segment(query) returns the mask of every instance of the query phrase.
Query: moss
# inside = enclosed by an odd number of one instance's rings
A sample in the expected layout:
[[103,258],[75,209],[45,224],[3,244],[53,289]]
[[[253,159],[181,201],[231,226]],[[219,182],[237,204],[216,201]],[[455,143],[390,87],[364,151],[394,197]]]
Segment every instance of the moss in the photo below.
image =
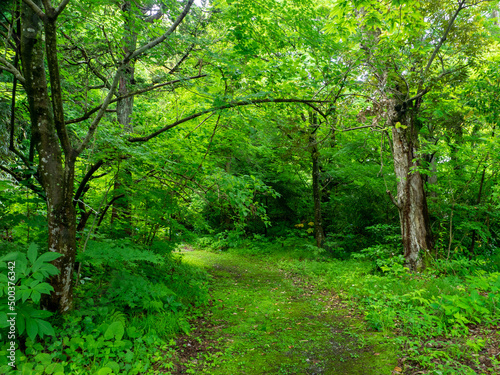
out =
[[219,339],[219,355],[204,360],[202,355],[191,363],[195,373],[231,374],[390,374],[396,363],[395,353],[387,345],[381,344],[385,340],[382,334],[367,332],[360,320],[344,316],[347,311],[337,310],[332,296],[309,285],[301,279],[286,277],[274,262],[230,253],[212,253],[193,251],[184,254],[185,261],[206,269],[213,275],[212,294],[214,303],[210,311],[215,328],[210,335]]

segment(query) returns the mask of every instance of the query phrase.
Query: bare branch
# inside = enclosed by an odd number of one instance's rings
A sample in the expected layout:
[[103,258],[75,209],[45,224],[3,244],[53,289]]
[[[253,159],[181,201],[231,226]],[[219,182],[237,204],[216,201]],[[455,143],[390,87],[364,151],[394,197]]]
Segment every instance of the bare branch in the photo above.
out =
[[97,227],[99,227],[104,217],[108,210],[113,204],[115,201],[125,196],[125,194],[119,194],[111,199],[110,203],[109,201],[105,208],[102,212],[99,218],[97,225]]
[[[23,182],[29,180],[26,178],[24,178],[18,174],[4,166],[0,165],[0,170],[1,170],[7,173],[13,177],[18,183]],[[31,182],[27,184],[25,182],[24,185],[35,193],[43,199],[45,200],[45,196],[43,190],[38,186],[37,186]]]
[[174,66],[174,67],[169,70],[168,74],[172,74],[176,72],[176,71],[180,66],[187,58],[193,49],[194,48],[194,44],[192,44],[188,49],[186,53],[183,56]]
[[50,0],[41,0],[46,12],[49,13],[53,11],[54,9],[51,4]]
[[68,35],[62,31],[61,30],[63,37],[70,41],[72,45],[80,51],[85,59],[85,63],[96,77],[98,77],[104,84],[106,88],[110,89],[111,86],[107,79],[103,74],[98,71],[96,67],[92,64],[91,60],[86,51],[83,47],[74,42],[74,40]]

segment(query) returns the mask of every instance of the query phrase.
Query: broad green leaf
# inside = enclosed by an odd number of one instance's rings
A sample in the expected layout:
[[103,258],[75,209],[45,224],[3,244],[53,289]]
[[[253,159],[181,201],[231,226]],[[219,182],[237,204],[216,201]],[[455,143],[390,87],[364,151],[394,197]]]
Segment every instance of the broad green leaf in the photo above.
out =
[[59,373],[63,373],[64,375],[64,366],[60,363],[52,363],[45,368],[45,373],[48,374],[53,374],[57,375]]
[[7,314],[4,312],[0,312],[0,328],[5,328],[9,326],[11,324],[7,321],[8,317]]
[[51,363],[52,361],[50,354],[46,353],[38,353],[34,358],[35,361],[47,365]]
[[31,264],[34,264],[35,260],[36,262],[37,254],[37,250],[38,246],[36,244],[32,243],[29,246],[27,254],[27,256]]
[[7,254],[1,258],[0,257],[0,262],[4,262],[11,261],[17,259],[19,252],[12,252]]
[[62,256],[62,254],[55,252],[47,252],[43,254],[37,259],[37,262],[50,262]]
[[123,336],[124,332],[124,328],[123,323],[119,321],[114,321],[116,322],[111,323],[104,334],[104,338],[107,339],[115,338],[116,340],[120,340]]
[[38,325],[38,330],[40,334],[40,336],[46,335],[53,336],[55,335],[55,332],[51,324],[45,321],[40,319],[36,319],[36,321]]
[[37,304],[39,303],[41,298],[41,294],[37,291],[36,290],[32,290],[31,295],[31,299]]
[[16,320],[16,327],[18,331],[18,334],[21,335],[24,333],[26,326],[26,322],[25,318],[21,315],[17,315]]
[[34,340],[35,339],[37,334],[38,334],[38,324],[36,320],[31,318],[27,318],[26,321],[26,329],[28,336],[31,340]]
[[49,294],[53,291],[53,287],[50,284],[46,283],[41,283],[35,286],[34,290],[42,294]]
[[113,370],[109,367],[104,367],[93,374],[95,375],[105,375],[112,374],[113,372]]

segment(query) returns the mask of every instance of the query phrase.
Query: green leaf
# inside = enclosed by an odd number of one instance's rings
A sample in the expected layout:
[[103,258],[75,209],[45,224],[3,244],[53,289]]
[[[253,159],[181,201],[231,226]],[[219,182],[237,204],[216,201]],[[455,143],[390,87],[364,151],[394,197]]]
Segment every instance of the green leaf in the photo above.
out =
[[32,290],[31,295],[31,299],[37,304],[39,303],[41,298],[41,294],[37,291],[36,290]]
[[38,280],[33,280],[33,282],[32,280],[30,284],[29,282],[29,287],[32,288],[33,288],[39,284],[41,282]]
[[37,259],[37,262],[50,262],[62,256],[62,254],[55,252],[47,252],[43,254]]
[[46,318],[52,316],[52,313],[48,311],[44,310],[35,310],[33,311],[32,311],[30,316],[34,318]]
[[45,373],[48,374],[52,374],[63,373],[64,375],[64,366],[60,363],[52,363],[45,368]]
[[41,363],[46,365],[51,364],[52,360],[50,354],[46,353],[38,353],[34,358],[34,360]]
[[16,321],[17,325],[18,334],[20,335],[24,333],[26,325],[25,322],[25,318],[21,315],[17,315]]
[[34,264],[35,260],[36,262],[37,254],[37,250],[38,246],[36,244],[32,243],[29,246],[27,254],[27,256],[31,264]]
[[114,337],[116,340],[120,340],[123,336],[124,332],[124,328],[123,323],[119,321],[114,321],[116,322],[111,323],[104,334],[104,338],[106,339],[110,339]]
[[54,290],[52,286],[47,283],[41,283],[37,285],[33,289],[38,292],[42,294],[49,294]]
[[101,369],[94,373],[94,375],[105,375],[112,374],[113,372],[111,368],[107,367],[106,367],[101,368]]
[[55,275],[59,273],[59,271],[54,265],[49,263],[46,263],[44,264],[37,270],[47,276],[51,276]]
[[7,322],[8,317],[6,313],[4,312],[0,312],[0,328],[5,328],[9,326],[10,325],[9,322]]
[[0,262],[5,262],[9,261],[16,260],[19,254],[19,252],[11,252],[0,258]]
[[19,292],[18,291],[18,295],[20,295],[23,303],[31,296],[32,290],[28,289],[25,289]]
[[55,334],[55,332],[53,328],[49,322],[39,319],[35,319],[38,325],[38,330],[40,334],[40,335],[42,338],[45,333],[45,335],[54,336]]
[[120,366],[117,362],[113,361],[110,361],[106,363],[105,367],[108,367],[112,369],[114,373],[119,373],[120,371]]
[[27,319],[26,320],[26,330],[28,335],[31,340],[34,340],[36,337],[38,333],[38,325],[35,319],[29,318]]

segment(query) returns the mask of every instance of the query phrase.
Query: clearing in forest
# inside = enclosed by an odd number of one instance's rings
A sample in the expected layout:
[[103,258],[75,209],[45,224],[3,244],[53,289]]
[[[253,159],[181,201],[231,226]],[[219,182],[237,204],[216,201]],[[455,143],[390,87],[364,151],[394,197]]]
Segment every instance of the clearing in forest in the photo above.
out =
[[212,253],[201,251],[184,252],[184,261],[206,269],[213,276],[211,293],[213,304],[201,316],[196,323],[200,328],[190,336],[183,337],[177,341],[180,355],[177,373],[248,374],[391,374],[397,361],[393,352],[381,334],[366,331],[359,319],[351,316],[350,311],[342,307],[332,292],[317,290],[302,280],[279,269],[274,261],[228,253]]

